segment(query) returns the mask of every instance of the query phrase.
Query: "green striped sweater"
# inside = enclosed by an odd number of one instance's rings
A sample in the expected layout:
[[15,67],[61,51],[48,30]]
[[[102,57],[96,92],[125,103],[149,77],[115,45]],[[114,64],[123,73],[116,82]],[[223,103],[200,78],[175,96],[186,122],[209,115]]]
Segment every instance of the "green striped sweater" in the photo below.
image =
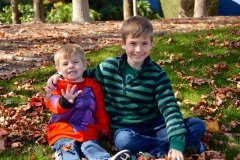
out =
[[186,133],[186,130],[183,121],[182,115],[178,106],[175,98],[172,89],[170,81],[165,72],[162,68],[150,59],[150,57],[147,57],[141,69],[135,78],[131,80],[126,85],[122,77],[121,68],[123,64],[127,59],[126,52],[122,56],[109,58],[104,61],[95,68],[86,71],[85,74],[89,77],[96,79],[100,84],[104,92],[104,100],[105,108],[111,120],[111,126],[114,132],[117,128],[126,127],[129,125],[142,125],[150,123],[155,121],[163,117],[165,120],[169,139],[174,136]]

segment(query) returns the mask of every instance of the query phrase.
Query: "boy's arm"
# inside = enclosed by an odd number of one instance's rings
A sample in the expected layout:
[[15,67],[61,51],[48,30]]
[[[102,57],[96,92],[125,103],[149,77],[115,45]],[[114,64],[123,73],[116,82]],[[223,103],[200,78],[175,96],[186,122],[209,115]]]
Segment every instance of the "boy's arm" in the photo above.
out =
[[155,98],[158,104],[159,109],[163,116],[165,120],[168,136],[168,137],[170,141],[170,145],[171,149],[175,149],[183,153],[185,148],[185,133],[187,132],[182,116],[182,114],[178,105],[177,104],[176,99],[172,90],[172,86],[169,79],[164,70],[162,70],[162,71],[157,78],[156,84],[154,92],[155,94]]
[[98,65],[97,67],[92,69],[86,70],[84,72],[84,76],[95,79],[95,81],[97,77],[96,76],[97,70],[99,69],[96,69],[100,66]]
[[55,89],[55,85],[56,85],[58,80],[60,80],[61,76],[60,74],[55,74],[51,76],[47,81],[47,86],[45,86],[45,90],[46,92],[50,92],[54,90]]
[[171,137],[169,141],[170,145],[170,149],[174,149],[179,151],[183,153],[184,153],[185,147],[185,134],[182,134],[178,135]]
[[94,68],[87,70],[85,70],[84,75],[84,76],[88,76],[87,77],[95,79],[97,82],[102,82],[100,81],[104,78],[103,74],[104,68],[103,70],[105,62],[105,61],[101,63]]

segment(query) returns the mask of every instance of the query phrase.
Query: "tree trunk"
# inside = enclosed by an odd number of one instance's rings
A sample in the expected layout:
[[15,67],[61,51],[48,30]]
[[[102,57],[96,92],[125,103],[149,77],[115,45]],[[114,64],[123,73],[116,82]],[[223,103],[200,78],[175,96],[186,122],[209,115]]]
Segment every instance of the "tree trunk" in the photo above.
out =
[[180,0],[180,4],[178,18],[184,18],[188,17],[188,0]]
[[194,9],[194,13],[193,17],[206,17],[207,15],[207,0],[195,0]]
[[133,0],[133,15],[136,16],[137,14],[137,0]]
[[12,23],[15,24],[20,24],[20,21],[18,7],[18,0],[11,0],[12,12]]
[[33,0],[34,15],[33,21],[36,22],[41,22],[45,21],[44,12],[43,0]]
[[72,9],[73,7],[72,22],[75,23],[83,24],[87,23],[91,23],[90,15],[89,10],[89,5],[88,0],[72,0]]
[[130,4],[130,0],[123,0],[123,10],[124,20],[125,20],[131,17],[131,11]]

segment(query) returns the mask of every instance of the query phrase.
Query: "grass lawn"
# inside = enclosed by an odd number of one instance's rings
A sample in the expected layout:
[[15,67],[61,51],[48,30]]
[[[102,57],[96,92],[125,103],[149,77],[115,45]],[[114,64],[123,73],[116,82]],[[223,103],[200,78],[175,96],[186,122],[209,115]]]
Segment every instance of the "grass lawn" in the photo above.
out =
[[[240,116],[239,112],[240,108],[240,88],[237,88],[237,84],[240,80],[240,51],[240,26],[231,26],[227,28],[220,28],[213,30],[198,31],[187,33],[170,34],[154,38],[155,42],[152,52],[151,58],[164,68],[168,75],[172,83],[180,107],[184,117],[198,117],[205,121],[209,130],[203,138],[203,141],[206,146],[207,150],[212,150],[220,152],[225,155],[227,160],[231,160],[239,154],[240,146]],[[46,67],[32,72],[27,72],[20,76],[4,81],[0,81],[0,87],[3,87],[0,91],[0,123],[2,128],[13,134],[8,139],[7,148],[0,155],[1,160],[19,159],[44,160],[51,159],[52,152],[49,148],[47,144],[39,140],[37,145],[35,142],[44,132],[44,128],[48,120],[50,114],[47,110],[37,103],[37,100],[30,102],[29,98],[38,95],[45,95],[42,87],[46,85],[47,79],[56,72],[53,66]],[[92,52],[87,54],[88,66],[90,68],[94,67],[108,57],[113,56],[120,55],[123,51],[119,45],[115,45],[101,50]],[[26,109],[17,115],[19,116],[13,116],[20,105]],[[11,147],[13,142],[22,142],[17,148]]]

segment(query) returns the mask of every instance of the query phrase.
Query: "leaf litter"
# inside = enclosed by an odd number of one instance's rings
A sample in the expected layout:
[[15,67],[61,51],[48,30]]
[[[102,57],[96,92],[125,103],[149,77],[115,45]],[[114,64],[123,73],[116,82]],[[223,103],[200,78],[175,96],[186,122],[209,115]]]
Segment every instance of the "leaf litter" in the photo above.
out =
[[[0,48],[0,79],[9,79],[30,70],[35,70],[39,68],[45,67],[53,63],[53,55],[60,45],[67,43],[76,43],[82,46],[86,53],[103,48],[110,45],[118,44],[120,39],[119,31],[122,21],[107,21],[105,22],[95,22],[91,24],[84,25],[62,24],[36,24],[32,25],[26,24],[20,25],[0,26],[0,39],[2,42]],[[11,104],[11,97],[16,96],[22,96],[12,92],[0,95],[0,96],[9,99],[6,103],[0,103],[1,110],[0,111],[0,152],[4,151],[6,147],[9,148],[22,148],[22,140],[28,140],[35,141],[36,146],[46,142],[46,137],[45,128],[47,124],[47,118],[50,114],[46,109],[43,103],[44,96],[39,93],[29,99],[26,97],[20,97],[26,99],[26,103],[17,105],[19,107],[4,107],[8,104]],[[202,140],[206,149],[209,149],[209,140],[213,137],[215,133],[222,133],[231,140],[233,134],[231,130],[240,124],[240,121],[233,121],[227,126],[223,125],[219,126],[218,121],[225,116],[221,112],[221,108],[227,99],[230,99],[233,103],[232,107],[236,108],[240,106],[240,102],[239,98],[240,92],[240,75],[234,75],[226,80],[238,83],[237,88],[224,87],[226,88],[218,88],[212,79],[200,78],[192,76],[184,76],[184,74],[177,70],[177,75],[187,81],[191,87],[196,88],[201,85],[208,84],[212,91],[209,95],[202,95],[202,98],[205,99],[210,97],[215,100],[211,102],[203,101],[196,103],[185,100],[181,102],[194,107],[190,111],[203,118],[207,131]],[[186,32],[238,25],[240,20],[236,15],[231,17],[217,17],[195,18],[164,20],[156,20],[152,21],[154,28],[155,35],[160,35],[178,32]],[[225,159],[225,155],[217,151],[206,151],[199,155],[185,156],[185,159]],[[239,41],[233,41],[225,39],[224,43],[219,44],[218,40],[209,33],[205,36],[211,40],[211,45],[217,45],[221,47],[239,48]],[[213,69],[209,69],[206,73],[213,77],[218,75],[218,71],[229,71],[228,65],[223,63],[214,64]],[[33,79],[26,82],[15,82],[14,85],[21,89],[32,91],[36,89],[32,87]],[[171,63],[175,60],[182,61],[182,55],[177,56],[169,53],[169,60],[163,61],[159,61],[158,64]],[[203,56],[198,52],[193,52],[197,59]],[[115,147],[110,144],[110,152],[116,151]],[[231,34],[240,35],[239,31],[233,30]],[[169,44],[175,41],[172,36],[168,41]],[[5,88],[0,86],[0,93],[4,93]],[[228,143],[230,148],[237,147],[232,143]],[[188,70],[193,73],[198,71],[194,68]],[[200,39],[196,39],[194,43],[202,43]],[[37,155],[32,155],[30,159],[36,159]],[[218,112],[214,118],[209,115]],[[222,144],[223,142],[215,140],[215,143]],[[209,53],[208,56],[215,57],[216,55]],[[64,149],[67,150],[72,146],[65,146]],[[236,63],[235,67],[240,68],[240,64]],[[239,159],[240,153],[239,153],[235,159]],[[166,157],[161,159],[167,159]]]

